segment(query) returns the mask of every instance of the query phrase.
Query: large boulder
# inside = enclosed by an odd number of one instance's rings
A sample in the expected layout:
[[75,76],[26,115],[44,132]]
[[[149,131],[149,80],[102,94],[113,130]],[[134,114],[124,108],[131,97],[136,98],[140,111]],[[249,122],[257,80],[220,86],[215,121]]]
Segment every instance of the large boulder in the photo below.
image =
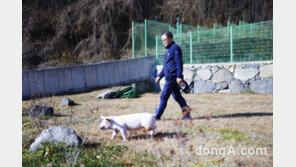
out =
[[245,92],[246,90],[243,84],[240,84],[242,83],[238,80],[233,80],[229,85],[230,92],[236,93]]
[[61,102],[61,106],[71,106],[75,105],[74,101],[70,99],[66,98],[62,98]]
[[273,77],[273,64],[268,64],[270,65],[267,65],[260,67],[259,72],[260,70],[260,75],[259,76],[264,79],[267,78]]
[[[145,80],[133,83],[132,86],[132,87],[136,89],[137,94],[140,94],[148,92],[152,92],[159,91],[160,88],[157,89],[156,87],[157,85],[153,79],[149,79]],[[159,88],[159,85],[158,86]]]
[[213,74],[217,72],[219,69],[220,68],[216,65],[214,66],[213,67],[212,65],[211,70]]
[[240,64],[242,65],[238,65],[237,68],[243,68],[241,69],[249,68],[253,68],[258,69],[260,66],[260,64]]
[[244,68],[253,68],[258,69],[260,66],[260,64],[246,64],[245,63]]
[[193,93],[213,93],[215,89],[216,85],[215,83],[211,82],[206,82],[201,80],[197,80],[194,82],[194,86]]
[[183,66],[183,71],[187,71],[187,70],[191,71],[195,71],[199,68],[201,67],[197,67],[193,65],[187,65],[189,64]]
[[189,70],[187,70],[183,72],[183,77],[184,79],[188,84],[189,85],[193,82],[194,76],[195,75],[193,71]]
[[235,71],[235,65],[230,65],[232,66],[229,66],[228,70],[232,73],[236,72]]
[[212,78],[212,81],[216,83],[223,82],[228,82],[232,77],[233,79],[233,75],[229,70],[225,69],[220,69],[220,70],[216,72]]
[[196,77],[201,79],[205,81],[210,79],[212,76],[212,72],[208,69],[201,69],[199,70],[198,70],[196,74],[197,74]]
[[259,93],[268,94],[272,94],[273,92],[273,78],[269,78],[271,79],[259,80],[251,81],[250,84],[250,91],[251,91]]
[[222,89],[224,90],[219,90],[218,93],[230,93],[230,89]]
[[54,110],[53,107],[38,105],[34,105],[36,106],[33,106],[31,110],[30,115],[32,118],[37,117],[40,115],[52,116],[54,114]]
[[217,83],[216,86],[216,91],[217,91],[227,88],[228,84],[227,82],[220,82],[222,83]]
[[101,93],[96,97],[98,98],[109,99],[113,97],[115,95],[117,95],[115,94],[119,91],[117,90],[108,90],[106,91]]
[[77,146],[81,144],[82,142],[81,138],[78,136],[74,130],[64,127],[60,126],[56,126],[45,130],[43,130],[39,137],[30,145],[30,151],[35,151],[40,147],[42,146],[41,142],[46,142],[58,144],[61,143],[66,143],[66,145],[71,146]]
[[238,68],[235,70],[234,77],[236,78],[243,81],[246,81],[255,77],[259,72],[259,70],[255,68],[249,68],[241,69],[243,68]]

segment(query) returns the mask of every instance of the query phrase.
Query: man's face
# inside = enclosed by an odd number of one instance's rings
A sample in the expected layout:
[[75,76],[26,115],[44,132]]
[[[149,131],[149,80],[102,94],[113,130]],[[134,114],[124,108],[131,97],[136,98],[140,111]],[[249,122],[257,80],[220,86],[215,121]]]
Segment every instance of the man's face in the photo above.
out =
[[173,39],[171,38],[166,38],[168,37],[164,34],[165,35],[162,35],[161,39],[163,44],[165,47],[172,42]]

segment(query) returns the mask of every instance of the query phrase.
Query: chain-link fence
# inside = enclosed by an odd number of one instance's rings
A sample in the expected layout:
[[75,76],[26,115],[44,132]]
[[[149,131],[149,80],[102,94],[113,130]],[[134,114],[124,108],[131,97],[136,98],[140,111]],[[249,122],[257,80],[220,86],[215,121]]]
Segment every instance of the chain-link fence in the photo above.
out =
[[170,31],[175,34],[177,33],[177,30],[169,24],[163,23],[158,22],[145,19],[145,23],[138,23],[132,22],[132,30],[133,58],[144,57],[144,56],[155,55],[156,50],[155,52],[156,41],[155,39],[156,35],[160,35],[164,32],[166,31]]
[[138,57],[144,57],[145,55],[146,46],[145,37],[145,26],[144,24],[132,22],[132,44],[133,54],[133,58]]
[[[161,34],[166,31],[170,31],[174,34],[181,34],[182,36],[182,33],[192,31],[196,31],[198,27],[195,27],[183,24],[178,22],[176,25],[176,28],[175,28],[169,24],[145,19],[145,23],[140,23],[132,22],[132,36],[133,54],[133,58],[144,57],[144,56],[155,55],[156,51],[155,49],[157,44],[156,40],[156,36]],[[201,27],[199,28],[203,29],[207,28]]]
[[258,61],[265,60],[273,60],[273,21],[268,21],[256,23],[246,23],[240,20],[238,25],[228,22],[227,27],[215,24],[214,23],[212,28],[204,27],[198,25],[197,27],[187,25],[177,22],[176,29],[169,24],[149,20],[145,20],[145,23],[132,23],[133,58],[152,55],[156,55],[157,63],[162,65],[163,61],[163,55],[165,51],[161,39],[161,34],[165,31],[171,31],[174,36],[174,41],[181,47],[183,55],[183,60],[185,64],[190,64],[225,62]]
[[[227,25],[227,27],[219,26],[214,24],[212,29],[207,29],[199,31],[191,31],[187,33],[175,34],[174,37],[174,41],[181,47],[183,56],[183,60],[184,64],[216,63],[219,62],[233,62],[254,61],[273,60],[273,21],[266,21],[264,22],[254,23],[248,24],[240,21],[239,25],[229,23]],[[158,64],[162,64],[164,59],[163,55],[165,51],[162,44],[161,40],[161,36],[157,36],[156,51],[156,58]]]

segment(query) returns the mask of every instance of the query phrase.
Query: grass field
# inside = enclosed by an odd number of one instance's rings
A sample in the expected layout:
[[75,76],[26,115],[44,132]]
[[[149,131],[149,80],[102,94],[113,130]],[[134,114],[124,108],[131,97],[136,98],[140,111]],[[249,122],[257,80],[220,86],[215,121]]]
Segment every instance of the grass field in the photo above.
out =
[[[99,93],[107,89],[103,89],[86,93],[74,95],[48,97],[35,100],[23,101],[22,121],[23,166],[69,166],[73,165],[82,166],[273,166],[273,95],[256,94],[251,92],[236,94],[223,93],[209,94],[182,94],[193,109],[191,113],[193,121],[181,121],[181,109],[171,96],[161,121],[158,121],[154,139],[149,139],[144,131],[128,131],[128,142],[123,141],[121,135],[110,141],[112,130],[100,131],[97,127],[101,121],[100,116],[117,115],[144,112],[153,113],[159,102],[160,93],[150,93],[142,94],[139,98],[127,99],[116,99],[108,100],[95,98]],[[34,154],[28,151],[30,145],[41,132],[51,126],[65,126],[74,129],[81,138],[86,137],[83,147],[54,149],[46,145]],[[55,112],[54,117],[45,117],[39,120],[32,120],[29,116],[30,108],[36,104],[54,106]],[[72,107],[62,107],[60,103],[62,97],[67,97],[79,104]],[[121,87],[113,87],[117,90]]]

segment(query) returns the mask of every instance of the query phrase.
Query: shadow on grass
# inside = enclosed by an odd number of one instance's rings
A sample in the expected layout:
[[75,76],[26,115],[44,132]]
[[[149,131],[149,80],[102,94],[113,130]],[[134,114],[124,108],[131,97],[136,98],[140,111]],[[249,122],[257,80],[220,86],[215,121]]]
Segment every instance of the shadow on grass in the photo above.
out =
[[[57,117],[67,117],[71,115],[59,114],[55,114],[51,116],[41,115],[38,116],[33,118],[41,118],[46,117],[52,118]],[[22,113],[22,117],[29,117],[31,118],[33,117],[30,117],[30,113]]]
[[97,148],[101,146],[101,143],[86,143],[82,146],[85,148]]
[[72,107],[82,105],[79,103],[74,102],[75,103],[67,106]]
[[[264,116],[273,116],[273,113],[235,113],[233,114],[218,115],[216,116],[210,116],[212,118],[229,118],[244,117],[249,117]],[[203,117],[193,118],[193,120],[200,119],[208,119],[209,116],[202,116]]]
[[71,115],[59,114],[54,114],[53,117],[67,117]]
[[[162,140],[164,138],[173,138],[178,136],[177,132],[159,132],[155,134],[154,133],[153,139],[156,140]],[[135,136],[130,137],[130,140],[146,139],[150,139],[150,135],[148,132],[145,136],[145,134],[142,134]],[[182,133],[183,136],[181,137],[185,137],[186,135],[186,133]]]

